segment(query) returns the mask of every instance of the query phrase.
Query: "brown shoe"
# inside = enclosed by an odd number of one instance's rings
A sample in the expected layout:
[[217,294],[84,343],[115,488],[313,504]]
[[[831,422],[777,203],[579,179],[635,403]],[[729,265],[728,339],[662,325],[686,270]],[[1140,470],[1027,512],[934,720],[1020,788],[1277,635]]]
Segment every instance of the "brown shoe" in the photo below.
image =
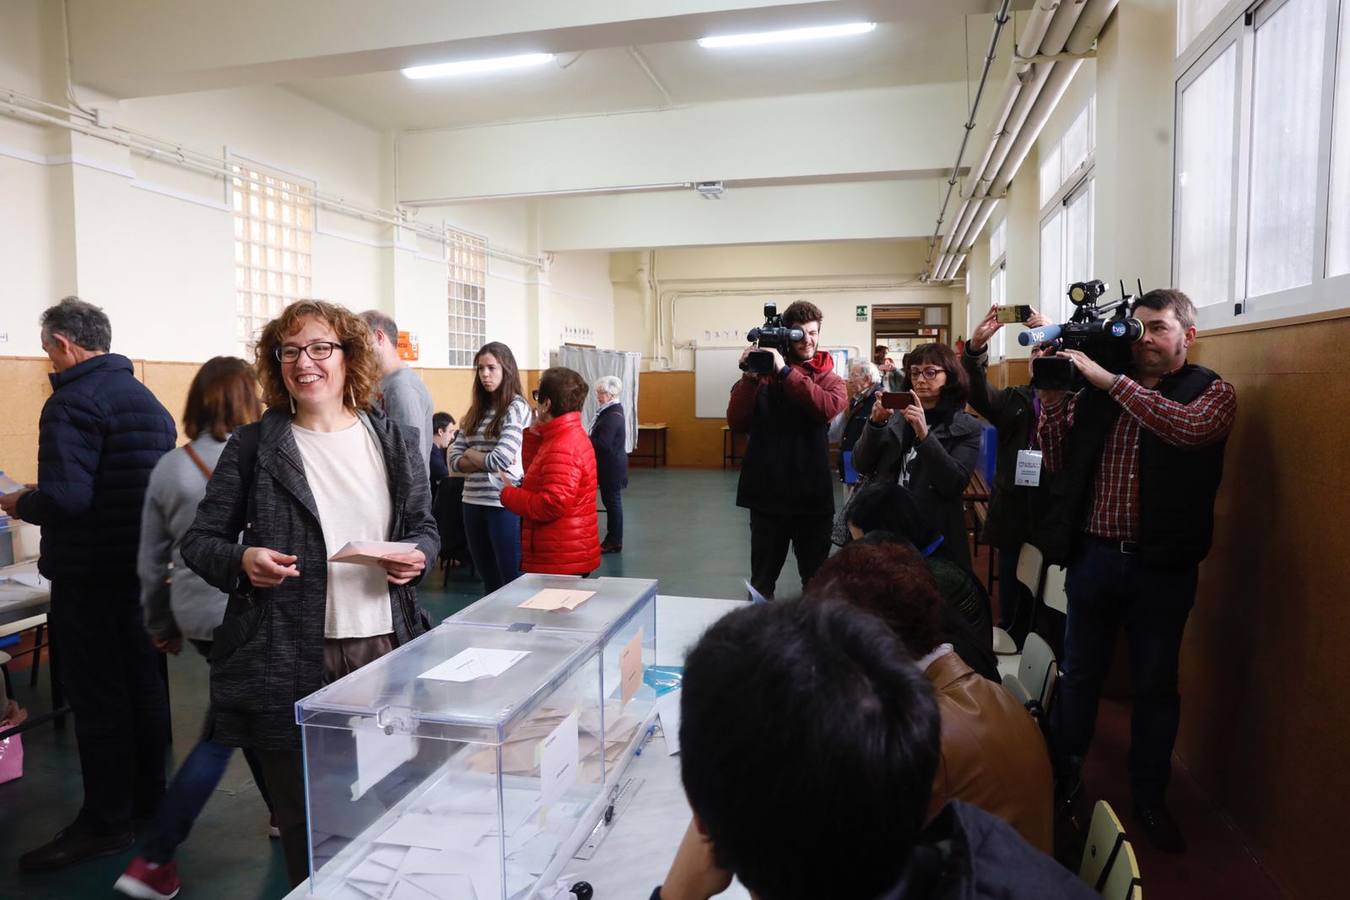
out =
[[60,831],[52,841],[21,856],[19,860],[19,869],[24,872],[38,872],[58,870],[93,858],[117,854],[131,848],[134,843],[134,834],[130,829],[112,834],[97,834],[76,823]]
[[620,553],[623,545],[607,543],[602,543],[600,549],[602,554],[609,554]]

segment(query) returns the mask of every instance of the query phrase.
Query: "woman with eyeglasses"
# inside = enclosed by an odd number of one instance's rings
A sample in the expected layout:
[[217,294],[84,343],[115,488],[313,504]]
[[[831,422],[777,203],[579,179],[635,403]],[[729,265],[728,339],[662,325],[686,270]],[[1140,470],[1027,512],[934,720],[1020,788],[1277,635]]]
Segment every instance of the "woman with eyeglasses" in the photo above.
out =
[[[224,621],[215,631],[211,654],[211,740],[251,749],[260,761],[276,815],[291,884],[299,885],[309,873],[301,735],[294,718],[294,702],[425,632],[430,622],[418,606],[415,585],[439,547],[419,439],[369,406],[380,374],[365,322],[342,307],[319,301],[295,302],[263,328],[256,346],[256,368],[267,408],[260,422],[240,428],[224,449],[181,550],[184,561],[206,581],[229,595]],[[378,565],[329,562],[330,557],[351,541],[391,541],[415,544],[412,550],[383,556]]]
[[521,543],[519,515],[504,507],[500,497],[504,486],[518,484],[523,475],[520,455],[523,429],[530,424],[531,411],[524,397],[517,363],[508,345],[492,341],[481,348],[473,359],[476,373],[471,404],[449,453],[449,469],[467,475],[463,493],[463,514],[465,534],[474,565],[489,594],[520,575]]
[[586,575],[599,567],[601,560],[596,503],[597,473],[594,451],[579,414],[590,390],[584,378],[572,369],[557,367],[542,372],[538,389],[532,393],[536,409],[536,423],[525,434],[525,476],[519,487],[507,486],[501,492],[502,504],[522,517],[523,570],[529,572],[574,575]]
[[938,527],[948,557],[969,570],[972,564],[966,535],[963,495],[979,459],[981,428],[977,420],[963,410],[968,396],[968,378],[954,351],[942,343],[919,344],[906,357],[905,386],[918,401],[893,412],[884,407],[880,396],[874,401],[869,419],[853,448],[854,467],[872,480],[897,483],[909,490],[925,516]]

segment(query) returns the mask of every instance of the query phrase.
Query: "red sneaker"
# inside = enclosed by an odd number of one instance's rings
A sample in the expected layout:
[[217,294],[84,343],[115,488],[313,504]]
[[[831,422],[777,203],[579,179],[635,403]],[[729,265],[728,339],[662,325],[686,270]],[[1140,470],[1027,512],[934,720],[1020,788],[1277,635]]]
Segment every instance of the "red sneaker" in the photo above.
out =
[[151,868],[151,864],[141,856],[134,858],[114,885],[114,890],[126,896],[143,900],[171,900],[178,895],[181,885],[175,861]]

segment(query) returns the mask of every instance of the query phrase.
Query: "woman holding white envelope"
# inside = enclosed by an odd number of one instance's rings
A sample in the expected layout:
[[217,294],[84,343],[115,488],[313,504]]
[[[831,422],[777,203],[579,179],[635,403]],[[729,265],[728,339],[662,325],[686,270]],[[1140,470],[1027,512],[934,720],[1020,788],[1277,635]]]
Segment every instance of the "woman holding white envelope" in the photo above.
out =
[[[298,301],[263,328],[256,347],[256,366],[268,409],[259,423],[241,428],[224,449],[194,523],[182,541],[182,557],[194,571],[230,596],[224,621],[216,631],[211,657],[212,740],[255,750],[271,791],[291,882],[298,885],[308,875],[303,767],[294,702],[425,631],[429,623],[418,607],[415,586],[439,545],[418,438],[368,406],[379,373],[365,323],[342,307],[318,301]],[[351,562],[334,561],[333,555],[357,557]]]

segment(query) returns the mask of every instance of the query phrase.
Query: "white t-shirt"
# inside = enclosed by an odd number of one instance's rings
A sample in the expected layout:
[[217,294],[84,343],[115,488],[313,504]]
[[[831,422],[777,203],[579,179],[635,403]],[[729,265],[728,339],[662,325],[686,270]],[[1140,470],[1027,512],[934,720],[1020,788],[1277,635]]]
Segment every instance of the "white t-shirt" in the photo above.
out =
[[[316,503],[328,557],[351,541],[387,541],[389,536],[392,508],[384,460],[378,442],[361,420],[338,432],[316,432],[291,424],[305,469],[305,476]],[[393,631],[387,573],[383,568],[349,563],[327,563],[325,638],[355,638],[388,634]]]

